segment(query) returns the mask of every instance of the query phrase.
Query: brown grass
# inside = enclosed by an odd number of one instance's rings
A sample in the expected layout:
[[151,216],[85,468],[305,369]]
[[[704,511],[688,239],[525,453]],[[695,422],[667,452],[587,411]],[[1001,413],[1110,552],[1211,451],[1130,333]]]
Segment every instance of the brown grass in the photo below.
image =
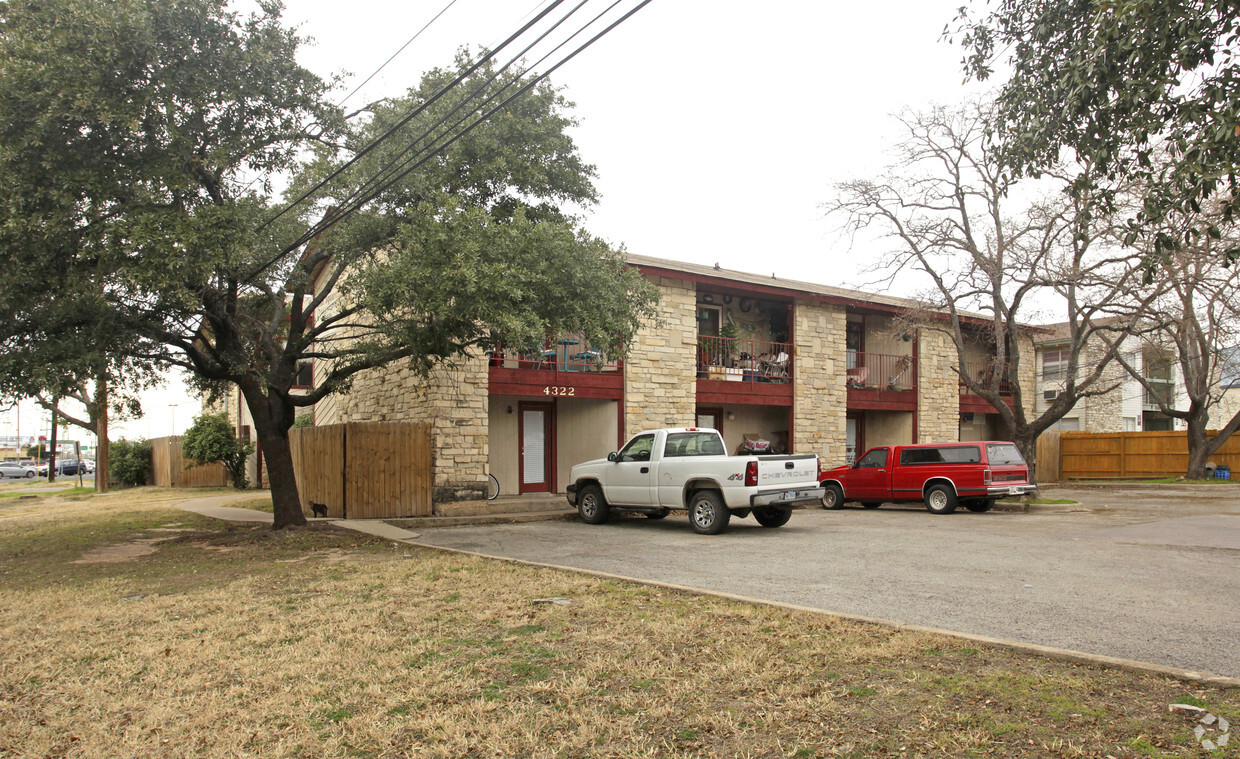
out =
[[[959,641],[583,576],[399,546],[325,526],[275,533],[258,526],[223,524],[169,508],[167,492],[146,490],[68,502],[0,506],[0,757],[255,757],[630,757],[1203,756],[1188,718],[1167,713],[1167,704],[1188,699],[1240,724],[1240,693],[966,645]],[[123,545],[154,546],[156,552],[109,563],[73,564],[101,548]],[[563,597],[568,605],[535,601]]]

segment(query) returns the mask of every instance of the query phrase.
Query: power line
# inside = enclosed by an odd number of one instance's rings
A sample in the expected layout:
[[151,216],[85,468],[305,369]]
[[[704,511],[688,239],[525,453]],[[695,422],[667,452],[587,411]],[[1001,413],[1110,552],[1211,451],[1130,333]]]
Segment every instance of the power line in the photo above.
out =
[[336,104],[340,106],[359,91],[416,40],[436,21],[458,2],[458,0],[451,0],[448,4],[382,64],[370,75]]
[[[358,210],[364,205],[403,178],[442,152],[517,98],[521,96],[647,5],[653,0],[644,0],[547,70],[526,82],[519,90],[485,113],[458,133],[420,158],[406,160],[405,165],[395,176],[373,191],[358,199],[354,199],[338,212],[323,219],[308,230],[298,241],[286,248],[285,254],[298,247]],[[598,15],[568,39],[571,40],[595,22],[602,14]],[[615,7],[618,0],[607,9]],[[567,40],[558,46],[557,50],[565,44]],[[425,134],[418,139],[424,139]]]

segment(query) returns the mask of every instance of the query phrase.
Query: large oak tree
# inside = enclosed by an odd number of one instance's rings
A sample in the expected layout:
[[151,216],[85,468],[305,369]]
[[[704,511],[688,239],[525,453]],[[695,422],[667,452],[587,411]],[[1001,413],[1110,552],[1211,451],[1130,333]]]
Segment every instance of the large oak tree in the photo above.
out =
[[[405,360],[421,371],[500,341],[525,345],[555,332],[576,331],[618,353],[651,310],[656,294],[606,244],[584,233],[562,207],[593,201],[592,168],[581,160],[569,135],[568,104],[551,85],[539,84],[453,144],[409,165],[420,135],[438,122],[451,127],[465,113],[483,114],[524,84],[516,74],[472,64],[462,86],[435,97],[458,70],[433,71],[403,99],[376,104],[350,122],[328,102],[329,85],[295,62],[300,39],[280,23],[280,7],[270,2],[248,18],[229,12],[220,0],[43,0],[0,4],[0,234],[0,256],[16,278],[0,283],[0,301],[18,313],[37,291],[69,310],[78,302],[101,308],[133,359],[188,368],[205,387],[238,386],[251,412],[271,481],[276,528],[303,522],[287,437],[297,408],[346,389],[358,373]],[[297,174],[295,193],[337,168],[334,180],[288,214],[270,191],[273,174]],[[301,361],[322,362],[315,387],[301,394],[291,392]],[[311,239],[306,229],[331,212],[336,225]],[[451,110],[472,91],[501,95]],[[364,150],[381,134],[389,135],[376,150]],[[380,174],[397,164],[409,172]]]

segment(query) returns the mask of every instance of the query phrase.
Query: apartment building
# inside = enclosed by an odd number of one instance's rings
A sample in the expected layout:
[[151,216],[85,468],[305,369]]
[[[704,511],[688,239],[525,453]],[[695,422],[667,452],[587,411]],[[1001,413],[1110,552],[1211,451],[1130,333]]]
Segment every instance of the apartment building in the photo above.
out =
[[[544,344],[464,357],[423,379],[398,366],[362,374],[350,393],[321,400],[314,409],[315,425],[363,421],[418,421],[432,424],[435,450],[435,500],[476,498],[493,472],[504,493],[562,492],[573,463],[606,456],[639,430],[670,426],[709,426],[721,430],[731,453],[751,438],[766,440],[777,451],[818,454],[829,465],[845,463],[869,446],[933,441],[987,439],[1001,435],[994,408],[959,384],[956,350],[940,335],[903,329],[897,316],[913,304],[900,298],[662,259],[631,255],[628,260],[661,291],[660,319],[641,330],[625,361],[611,362],[573,335],[557,336]],[[980,340],[962,370],[981,376],[994,367],[978,322]],[[1030,361],[1021,382],[1026,398],[1033,398],[1034,372]]]

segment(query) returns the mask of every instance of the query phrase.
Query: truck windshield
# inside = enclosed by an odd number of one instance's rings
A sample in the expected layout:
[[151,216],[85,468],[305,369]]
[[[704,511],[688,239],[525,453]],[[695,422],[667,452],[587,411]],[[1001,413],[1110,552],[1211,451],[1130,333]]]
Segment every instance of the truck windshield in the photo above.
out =
[[672,433],[668,435],[663,455],[665,457],[678,457],[712,455],[724,455],[725,453],[722,443],[717,433],[711,432],[688,432],[684,433]]

